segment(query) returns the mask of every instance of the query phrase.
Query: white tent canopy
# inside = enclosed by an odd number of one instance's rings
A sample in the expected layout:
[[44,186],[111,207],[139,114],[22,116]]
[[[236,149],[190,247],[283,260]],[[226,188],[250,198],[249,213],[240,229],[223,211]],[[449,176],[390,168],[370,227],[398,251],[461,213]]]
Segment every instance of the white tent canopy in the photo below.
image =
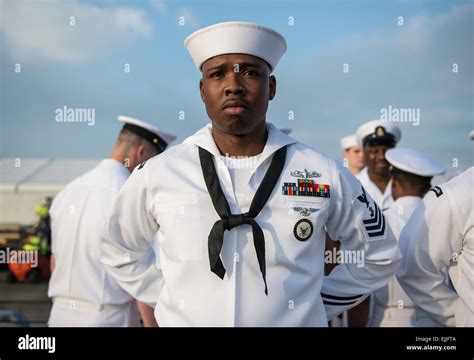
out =
[[66,158],[60,159],[34,158],[0,158],[0,223],[17,223],[26,224],[35,222],[37,218],[34,211],[36,206],[44,201],[47,196],[54,196],[60,191],[70,182],[74,179],[95,167],[102,160],[98,159],[70,159]]

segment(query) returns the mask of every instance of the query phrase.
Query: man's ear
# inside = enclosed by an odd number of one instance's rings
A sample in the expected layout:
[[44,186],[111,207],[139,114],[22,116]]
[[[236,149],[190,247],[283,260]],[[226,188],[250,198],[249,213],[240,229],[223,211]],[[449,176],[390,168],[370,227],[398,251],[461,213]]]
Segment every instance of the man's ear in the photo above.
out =
[[205,99],[204,88],[203,84],[203,80],[201,79],[199,83],[200,92],[201,98],[204,103],[206,102]]
[[141,158],[145,152],[146,148],[145,150],[145,144],[141,144],[137,146],[136,155],[137,153],[137,158]]
[[275,76],[271,75],[269,79],[269,100],[272,101],[276,94],[276,80]]

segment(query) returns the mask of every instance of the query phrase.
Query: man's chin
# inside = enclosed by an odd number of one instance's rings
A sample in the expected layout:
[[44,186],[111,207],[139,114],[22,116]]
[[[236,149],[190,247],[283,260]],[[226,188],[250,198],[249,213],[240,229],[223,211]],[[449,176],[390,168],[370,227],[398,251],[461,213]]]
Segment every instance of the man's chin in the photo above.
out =
[[389,173],[389,167],[387,166],[376,166],[373,172],[377,174],[383,175]]
[[[250,132],[253,128],[251,124],[240,116],[228,116],[217,122],[217,127],[223,132],[230,135],[244,135]],[[213,123],[216,125],[216,122]]]

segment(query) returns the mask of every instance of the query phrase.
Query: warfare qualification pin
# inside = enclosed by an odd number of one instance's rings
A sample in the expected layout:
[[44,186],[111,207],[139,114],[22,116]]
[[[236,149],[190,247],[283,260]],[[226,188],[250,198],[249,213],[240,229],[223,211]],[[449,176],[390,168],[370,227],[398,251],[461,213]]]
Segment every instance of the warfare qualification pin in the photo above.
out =
[[309,220],[305,219],[301,219],[295,224],[293,232],[297,240],[301,241],[305,241],[311,237],[313,230],[313,226],[311,222]]

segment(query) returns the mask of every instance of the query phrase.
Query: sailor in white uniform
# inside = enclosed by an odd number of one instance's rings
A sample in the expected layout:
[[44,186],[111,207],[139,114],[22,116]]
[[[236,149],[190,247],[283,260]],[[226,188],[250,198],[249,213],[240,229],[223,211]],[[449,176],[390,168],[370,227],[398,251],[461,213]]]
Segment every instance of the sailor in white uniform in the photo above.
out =
[[[367,293],[385,285],[398,267],[400,256],[397,242],[378,208],[369,195],[364,195],[359,182],[334,160],[294,140],[265,120],[268,103],[275,96],[276,82],[271,74],[286,49],[285,39],[275,31],[256,24],[231,22],[218,24],[195,32],[186,39],[185,44],[198,68],[202,71],[201,95],[212,123],[135,171],[119,195],[110,219],[109,232],[114,241],[103,243],[102,261],[124,289],[135,297],[155,307],[155,315],[159,326],[327,326],[327,320],[364,300]],[[341,241],[343,249],[354,251],[352,260],[338,266],[324,279],[324,250],[326,229],[332,238]],[[155,266],[152,249],[159,254],[160,266]],[[157,242],[150,240],[157,231]]]
[[107,223],[115,198],[129,176],[130,170],[145,160],[162,152],[175,137],[146,122],[136,119],[120,116],[119,120],[124,124],[110,158],[104,160],[95,168],[71,182],[55,197],[50,212],[52,224],[52,250],[54,261],[54,268],[49,284],[48,296],[54,299],[48,326],[140,326],[139,319],[135,300],[119,287],[115,280],[107,274],[100,261],[101,241],[107,237]]
[[[394,201],[384,213],[386,219],[390,225],[397,239],[405,225],[415,209],[431,186],[432,176],[440,175],[445,172],[445,168],[442,164],[416,149],[398,148],[387,150],[385,156],[391,166],[392,180],[392,192]],[[423,310],[417,308],[401,288],[397,280],[393,278],[388,285],[374,292],[371,297],[373,304],[373,310],[368,326],[377,327],[421,327],[438,326]]]
[[361,146],[358,144],[357,139],[355,134],[351,134],[340,139],[341,149],[342,147],[343,152],[344,166],[354,175],[358,174],[365,166],[364,161],[364,154]]
[[360,146],[362,146],[364,154],[364,159],[366,166],[362,171],[355,175],[367,191],[384,212],[393,201],[389,169],[389,165],[385,158],[385,152],[389,149],[395,147],[400,140],[401,134],[399,127],[389,122],[377,120],[373,120],[362,125],[357,129],[356,134],[357,140]]
[[474,167],[470,168],[446,183],[433,187],[418,206],[400,235],[400,246],[404,255],[403,261],[397,274],[398,279],[402,287],[414,303],[428,313],[431,318],[443,326],[474,326],[474,191]]

